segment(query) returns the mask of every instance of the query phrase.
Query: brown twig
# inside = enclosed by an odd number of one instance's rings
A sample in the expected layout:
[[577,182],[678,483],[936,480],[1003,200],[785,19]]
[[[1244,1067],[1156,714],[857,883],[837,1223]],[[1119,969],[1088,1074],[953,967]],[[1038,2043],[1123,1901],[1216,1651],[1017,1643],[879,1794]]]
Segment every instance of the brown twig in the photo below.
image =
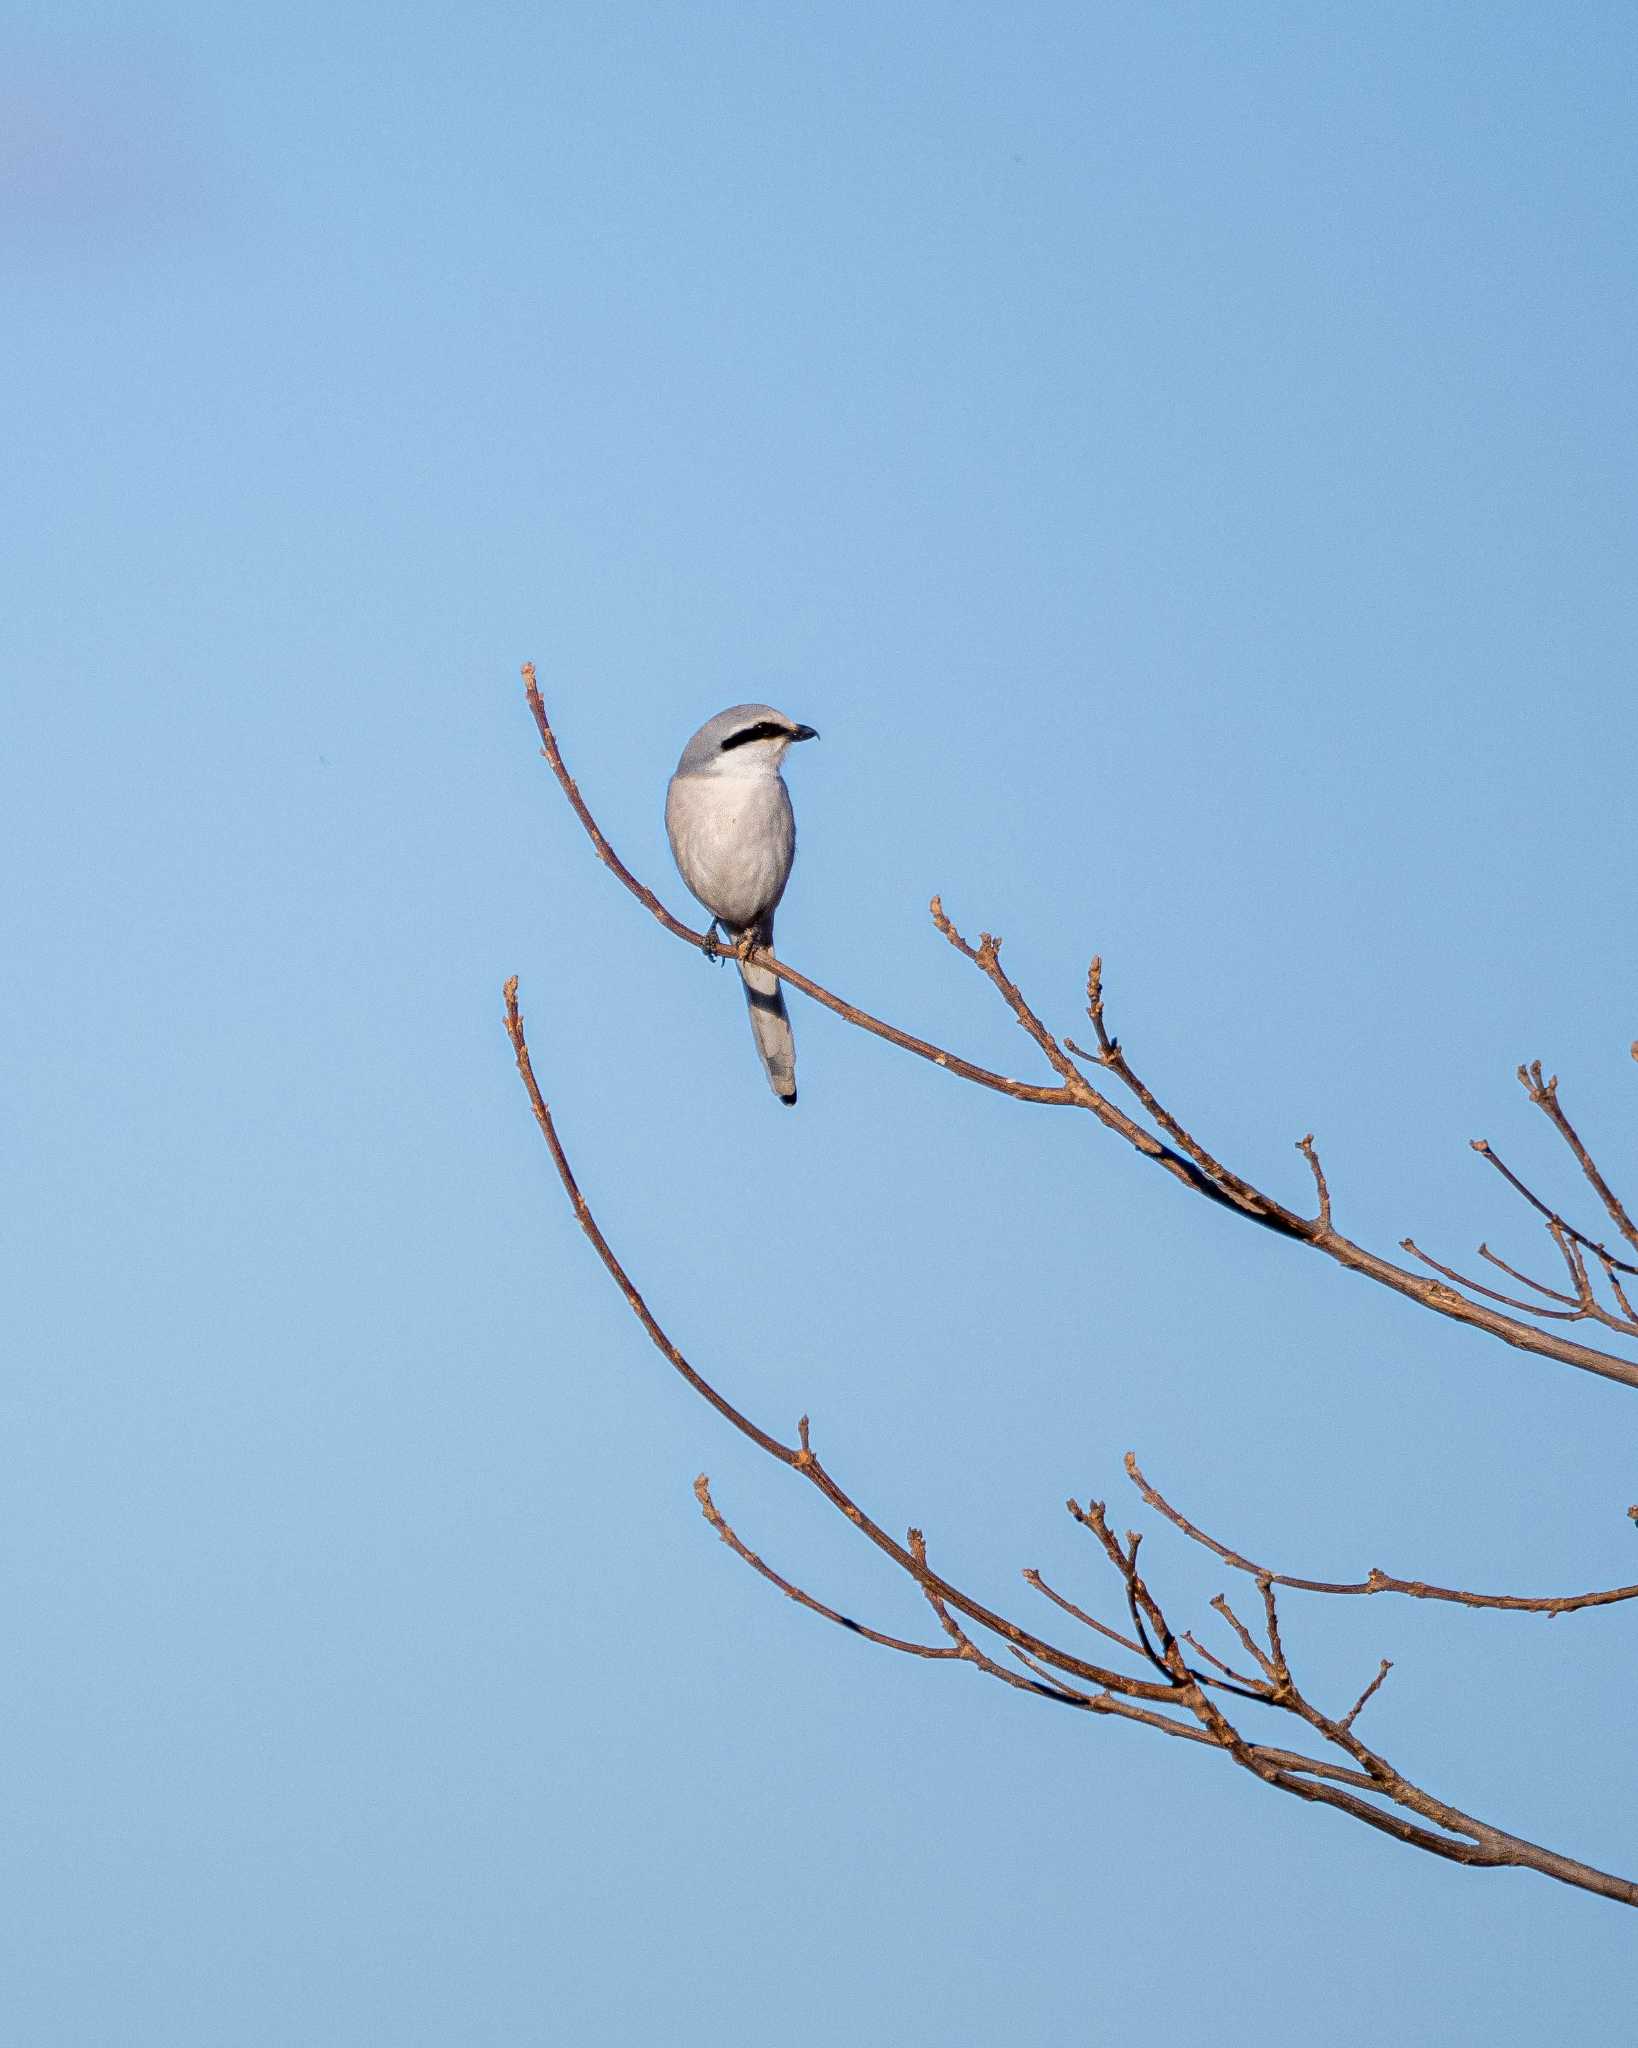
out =
[[961,1654],[950,1646],[926,1645],[879,1632],[829,1607],[782,1576],[741,1540],[714,1504],[707,1475],[701,1474],[693,1484],[703,1515],[722,1540],[741,1560],[793,1601],[865,1640],[910,1656],[931,1660],[950,1659]]
[[1277,1674],[1273,1660],[1257,1643],[1245,1624],[1241,1622],[1224,1595],[1218,1594],[1208,1603],[1229,1625],[1248,1654],[1258,1666],[1263,1675],[1263,1686],[1272,1698],[1277,1682]]
[[[1481,1243],[1479,1254],[1545,1298],[1572,1304],[1568,1309],[1549,1309],[1538,1302],[1524,1301],[1499,1291],[1432,1258],[1408,1237],[1401,1240],[1401,1247],[1432,1270],[1475,1294],[1525,1311],[1543,1319],[1568,1322],[1591,1320],[1626,1336],[1638,1336],[1638,1322],[1629,1315],[1614,1315],[1596,1299],[1578,1241],[1560,1219],[1550,1218],[1544,1226],[1563,1259],[1575,1293],[1567,1294],[1550,1288],[1506,1264]],[[1605,1260],[1605,1270],[1620,1302],[1630,1310],[1611,1266]]]
[[927,1566],[925,1537],[921,1529],[908,1529],[906,1542],[915,1567],[914,1574],[926,1600],[953,1643],[955,1656],[976,1666],[982,1672],[1015,1689],[1046,1695],[1062,1703],[1090,1707],[1095,1696],[1070,1688],[1046,1672],[1045,1666],[1012,1644],[1008,1648],[1040,1676],[1021,1678],[991,1658],[955,1619],[941,1589],[942,1583]]
[[1482,1139],[1470,1140],[1470,1148],[1494,1168],[1515,1191],[1548,1223],[1558,1222],[1586,1249],[1630,1274],[1638,1274],[1638,1267],[1616,1258],[1600,1243],[1585,1236],[1573,1227],[1535,1193],[1501,1158],[1489,1141]]
[[1028,1584],[1063,1611],[1090,1629],[1135,1654],[1142,1654],[1142,1647],[1138,1642],[1101,1622],[1051,1587],[1036,1568],[1025,1568],[1021,1575]]
[[1541,1318],[1562,1321],[1576,1321],[1584,1319],[1585,1311],[1579,1304],[1569,1310],[1554,1310],[1504,1294],[1436,1260],[1417,1246],[1411,1237],[1400,1239],[1400,1246],[1420,1262],[1456,1285],[1491,1300],[1524,1310]]
[[1275,1669],[1275,1682],[1282,1689],[1291,1684],[1291,1675],[1281,1637],[1273,1575],[1265,1573],[1256,1582],[1263,1601],[1265,1616],[1265,1631]]
[[1297,1149],[1302,1152],[1311,1170],[1316,1186],[1318,1205],[1318,1213],[1315,1220],[1317,1229],[1322,1232],[1330,1231],[1331,1223],[1331,1202],[1327,1181],[1310,1132],[1297,1142]]
[[1269,1681],[1242,1673],[1228,1664],[1189,1631],[1184,1630],[1181,1638],[1192,1646],[1205,1661],[1244,1692],[1246,1697],[1266,1700],[1270,1693]]
[[1605,1272],[1607,1281],[1622,1311],[1634,1324],[1638,1326],[1638,1311],[1625,1293],[1617,1274],[1617,1263],[1609,1258],[1607,1254],[1599,1253],[1600,1262]]
[[1258,1580],[1295,1590],[1334,1596],[1360,1596],[1388,1593],[1484,1609],[1556,1615],[1621,1603],[1638,1597],[1638,1583],[1570,1596],[1541,1598],[1475,1593],[1394,1577],[1373,1567],[1366,1579],[1354,1582],[1331,1582],[1279,1573],[1246,1557],[1206,1533],[1165,1498],[1146,1477],[1129,1451],[1124,1460],[1126,1472],[1147,1504],[1188,1537],[1232,1567]]
[[1384,1658],[1380,1663],[1378,1672],[1363,1690],[1350,1710],[1342,1719],[1340,1726],[1345,1730],[1351,1729],[1364,1707],[1379,1689],[1393,1667],[1391,1660]]
[[1524,1285],[1548,1299],[1559,1301],[1573,1306],[1576,1299],[1535,1280],[1499,1257],[1484,1241],[1477,1246],[1478,1255]]
[[[1108,1523],[1104,1503],[1092,1499],[1084,1511],[1073,1498],[1066,1502],[1067,1511],[1082,1526],[1092,1533],[1121,1577],[1139,1649],[1152,1666],[1176,1683],[1167,1655],[1170,1649],[1169,1630],[1136,1569],[1138,1539],[1134,1533],[1129,1539],[1130,1550],[1123,1547]],[[1151,1640],[1151,1629],[1161,1638],[1160,1648]]]
[[1093,956],[1087,978],[1087,1013],[1098,1041],[1098,1051],[1090,1053],[1066,1038],[1066,1046],[1081,1058],[1094,1060],[1117,1076],[1171,1140],[1237,1206],[1259,1220],[1270,1222],[1294,1235],[1312,1236],[1313,1226],[1304,1229],[1302,1219],[1267,1196],[1222,1164],[1171,1114],[1133,1070],[1118,1039],[1108,1032],[1105,1024],[1101,956]]
[[1542,1062],[1538,1060],[1518,1067],[1517,1076],[1530,1099],[1545,1115],[1567,1145],[1620,1233],[1634,1250],[1638,1252],[1638,1227],[1601,1172],[1558,1101],[1558,1076],[1544,1078]]

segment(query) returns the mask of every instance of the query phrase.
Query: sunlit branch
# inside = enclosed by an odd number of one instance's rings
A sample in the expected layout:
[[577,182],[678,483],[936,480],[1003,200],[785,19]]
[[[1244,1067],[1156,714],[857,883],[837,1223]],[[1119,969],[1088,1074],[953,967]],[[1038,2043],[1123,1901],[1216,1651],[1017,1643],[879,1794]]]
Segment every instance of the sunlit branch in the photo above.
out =
[[1395,1577],[1373,1567],[1365,1579],[1353,1582],[1329,1582],[1277,1572],[1244,1556],[1209,1535],[1163,1497],[1141,1470],[1134,1455],[1128,1452],[1124,1461],[1127,1473],[1147,1504],[1185,1535],[1235,1569],[1259,1580],[1295,1590],[1330,1596],[1363,1596],[1386,1593],[1471,1607],[1551,1616],[1621,1603],[1638,1597],[1638,1583],[1568,1596],[1538,1597],[1478,1593]]
[[[1529,1868],[1569,1885],[1630,1905],[1638,1905],[1638,1885],[1480,1822],[1408,1780],[1354,1734],[1354,1723],[1387,1667],[1340,1720],[1307,1700],[1292,1674],[1280,1628],[1272,1573],[1256,1575],[1264,1609],[1263,1645],[1220,1598],[1212,1604],[1230,1621],[1261,1676],[1229,1687],[1187,1664],[1179,1636],[1138,1568],[1139,1536],[1133,1531],[1122,1545],[1099,1503],[1069,1509],[1095,1537],[1124,1588],[1138,1647],[1156,1676],[1148,1678],[1092,1664],[1043,1639],[954,1586],[931,1567],[920,1529],[898,1542],[839,1485],[813,1452],[805,1416],[795,1446],[783,1442],[748,1418],[690,1363],[659,1322],[611,1247],[576,1180],[532,1066],[513,978],[505,990],[506,1025],[528,1099],[577,1222],[655,1347],[696,1394],[761,1451],[804,1478],[918,1587],[949,1641],[947,1646],[920,1644],[865,1627],[815,1598],[752,1551],[719,1513],[703,1476],[695,1487],[703,1513],[727,1546],[765,1581],[811,1612],[882,1647],[923,1659],[965,1664],[1014,1689],[1095,1714],[1113,1716],[1214,1749],[1273,1789],[1331,1808],[1427,1853],[1470,1866]],[[1229,1719],[1217,1695],[1226,1691],[1257,1708],[1294,1715],[1348,1760],[1341,1765],[1253,1740]],[[1011,1670],[983,1646],[978,1631],[994,1635],[1028,1675]],[[1227,1561],[1244,1563],[1236,1554],[1201,1537]],[[1167,1516],[1188,1534],[1199,1534],[1168,1508]]]
[[[931,908],[935,924],[951,945],[986,977],[1057,1077],[1051,1084],[1007,1077],[887,1022],[847,1001],[764,949],[754,949],[757,963],[843,1020],[972,1084],[1023,1102],[1082,1110],[1192,1191],[1325,1256],[1434,1312],[1520,1349],[1631,1387],[1638,1387],[1638,1361],[1592,1348],[1470,1297],[1458,1285],[1402,1267],[1345,1237],[1332,1223],[1332,1198],[1310,1136],[1298,1142],[1315,1181],[1319,1210],[1310,1218],[1291,1209],[1218,1160],[1142,1080],[1105,1024],[1101,961],[1093,960],[1087,1004],[1099,1048],[1090,1054],[1048,1028],[1001,966],[1001,939],[985,933],[976,948],[961,936],[935,896]],[[679,921],[623,863],[598,825],[566,763],[546,712],[533,666],[523,668],[527,700],[552,772],[602,863],[672,936],[722,957],[735,950]],[[1128,1115],[1082,1072],[1082,1061],[1095,1063],[1124,1087],[1163,1137]],[[1529,1313],[1551,1318],[1532,1304]]]

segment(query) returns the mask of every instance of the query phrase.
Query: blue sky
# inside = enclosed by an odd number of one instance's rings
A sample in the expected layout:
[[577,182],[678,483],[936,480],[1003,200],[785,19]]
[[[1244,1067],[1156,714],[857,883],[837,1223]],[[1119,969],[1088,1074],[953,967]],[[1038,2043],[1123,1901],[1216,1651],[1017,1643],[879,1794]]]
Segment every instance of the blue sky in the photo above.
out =
[[[732,985],[665,938],[595,865],[538,757],[516,670],[533,657],[571,764],[626,859],[682,908],[660,822],[663,784],[689,731],[728,702],[768,698],[824,734],[789,765],[802,840],[780,950],[852,998],[1009,1072],[1031,1051],[924,907],[1006,934],[1008,965],[1052,1023],[1074,1032],[1092,950],[1132,1057],[1218,1152],[1290,1200],[1308,1192],[1295,1138],[1318,1134],[1343,1228],[1366,1243],[1534,1255],[1532,1232],[1467,1146],[1481,1134],[1568,1203],[1581,1191],[1510,1076],[1540,1055],[1617,1172],[1634,1131],[1631,819],[1638,31],[1628,9],[886,7],[123,10],[66,4],[6,30],[0,257],[8,280],[4,958],[6,1369],[5,2032],[28,2043],[1114,2041],[1165,2028],[1280,2042],[1594,2037],[1630,2006],[1632,1929],[1622,1911],[1523,1875],[1460,1872],[1266,1792],[1209,1758],[870,1649],[779,1600],[712,1540],[689,1492],[702,1468],[745,1538],[827,1600],[889,1629],[925,1630],[912,1590],[668,1377],[573,1227],[511,1071],[499,987],[518,973],[536,1061],[589,1198],[677,1341],[776,1433],[809,1411],[823,1457],[888,1526],[920,1523],[949,1575],[1018,1610],[1025,1564],[1110,1607],[1064,1496],[1119,1495],[1125,1449],[1206,1526],[1291,1570],[1558,1592],[1636,1577],[1632,1396],[1466,1335],[1185,1197],[1088,1123],[986,1097],[795,1004],[802,1104],[788,1116],[764,1090]],[[1394,1760],[1460,1806],[1616,1870],[1638,1866],[1625,1611],[1543,1621],[1293,1598],[1286,1638],[1337,1704],[1394,1657],[1369,1724]],[[1198,1621],[1222,1577],[1157,1530],[1153,1576]]]

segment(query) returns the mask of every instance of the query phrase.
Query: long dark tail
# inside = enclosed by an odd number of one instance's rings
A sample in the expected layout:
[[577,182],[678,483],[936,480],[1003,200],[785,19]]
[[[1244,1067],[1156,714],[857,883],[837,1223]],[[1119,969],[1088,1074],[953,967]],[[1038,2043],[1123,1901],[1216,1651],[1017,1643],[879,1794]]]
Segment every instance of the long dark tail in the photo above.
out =
[[[771,1089],[788,1107],[795,1104],[797,1097],[793,1032],[779,979],[764,968],[742,961],[740,967],[753,1035]],[[756,944],[772,949],[774,923],[770,915],[754,929]]]

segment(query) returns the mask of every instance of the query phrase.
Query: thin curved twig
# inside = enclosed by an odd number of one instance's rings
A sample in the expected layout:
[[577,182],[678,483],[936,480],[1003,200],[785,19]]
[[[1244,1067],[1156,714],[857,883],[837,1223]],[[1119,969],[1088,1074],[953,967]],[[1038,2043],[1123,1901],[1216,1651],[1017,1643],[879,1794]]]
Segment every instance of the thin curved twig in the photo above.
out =
[[549,1109],[533,1071],[517,996],[517,977],[505,984],[506,1028],[534,1115],[581,1228],[657,1349],[677,1373],[732,1426],[765,1453],[805,1477],[874,1544],[920,1583],[928,1584],[964,1616],[1069,1675],[1089,1683],[1156,1700],[1172,1696],[1168,1685],[1138,1680],[1079,1658],[1044,1640],[935,1577],[919,1575],[909,1551],[861,1509],[829,1473],[812,1450],[804,1421],[797,1445],[785,1444],[748,1418],[697,1371],[667,1335],[607,1241],[578,1186]]
[[1025,1581],[1061,1610],[1093,1631],[1116,1643],[1133,1654],[1143,1654],[1141,1644],[1098,1620],[1050,1586],[1036,1568],[1025,1568],[1021,1575]]
[[1638,1583],[1569,1596],[1539,1598],[1478,1593],[1394,1577],[1373,1567],[1365,1580],[1353,1582],[1329,1582],[1277,1572],[1246,1557],[1211,1536],[1171,1504],[1146,1477],[1130,1451],[1123,1460],[1127,1474],[1147,1504],[1187,1536],[1232,1567],[1258,1580],[1291,1589],[1332,1596],[1364,1596],[1386,1593],[1455,1604],[1471,1608],[1541,1614],[1551,1616],[1618,1604],[1638,1598]]
[[[1544,1114],[1570,1150],[1620,1233],[1634,1250],[1638,1252],[1638,1226],[1605,1178],[1558,1101],[1558,1076],[1544,1077],[1542,1061],[1537,1060],[1518,1067],[1517,1078],[1531,1100]],[[1596,1251],[1601,1257],[1611,1257],[1602,1248],[1588,1244],[1587,1248]]]
[[1638,1266],[1619,1259],[1598,1241],[1589,1238],[1571,1226],[1549,1205],[1540,1198],[1502,1159],[1488,1139],[1470,1140],[1470,1148],[1494,1168],[1522,1199],[1548,1223],[1559,1223],[1585,1249],[1630,1274],[1638,1274]]
[[[1401,1247],[1421,1263],[1456,1285],[1490,1300],[1523,1310],[1543,1319],[1571,1322],[1584,1319],[1586,1312],[1579,1304],[1567,1310],[1554,1310],[1507,1295],[1434,1259],[1417,1245],[1411,1237],[1400,1240]],[[1526,1286],[1536,1284],[1525,1279]],[[1537,1288],[1538,1292],[1547,1293],[1545,1289]],[[1554,1297],[1574,1300],[1573,1297]]]
[[714,1503],[707,1474],[702,1474],[694,1481],[694,1491],[705,1519],[723,1541],[743,1562],[792,1600],[838,1626],[874,1644],[926,1660],[947,1660],[961,1656],[958,1649],[945,1645],[926,1645],[877,1631],[824,1604],[781,1575],[742,1541]]

